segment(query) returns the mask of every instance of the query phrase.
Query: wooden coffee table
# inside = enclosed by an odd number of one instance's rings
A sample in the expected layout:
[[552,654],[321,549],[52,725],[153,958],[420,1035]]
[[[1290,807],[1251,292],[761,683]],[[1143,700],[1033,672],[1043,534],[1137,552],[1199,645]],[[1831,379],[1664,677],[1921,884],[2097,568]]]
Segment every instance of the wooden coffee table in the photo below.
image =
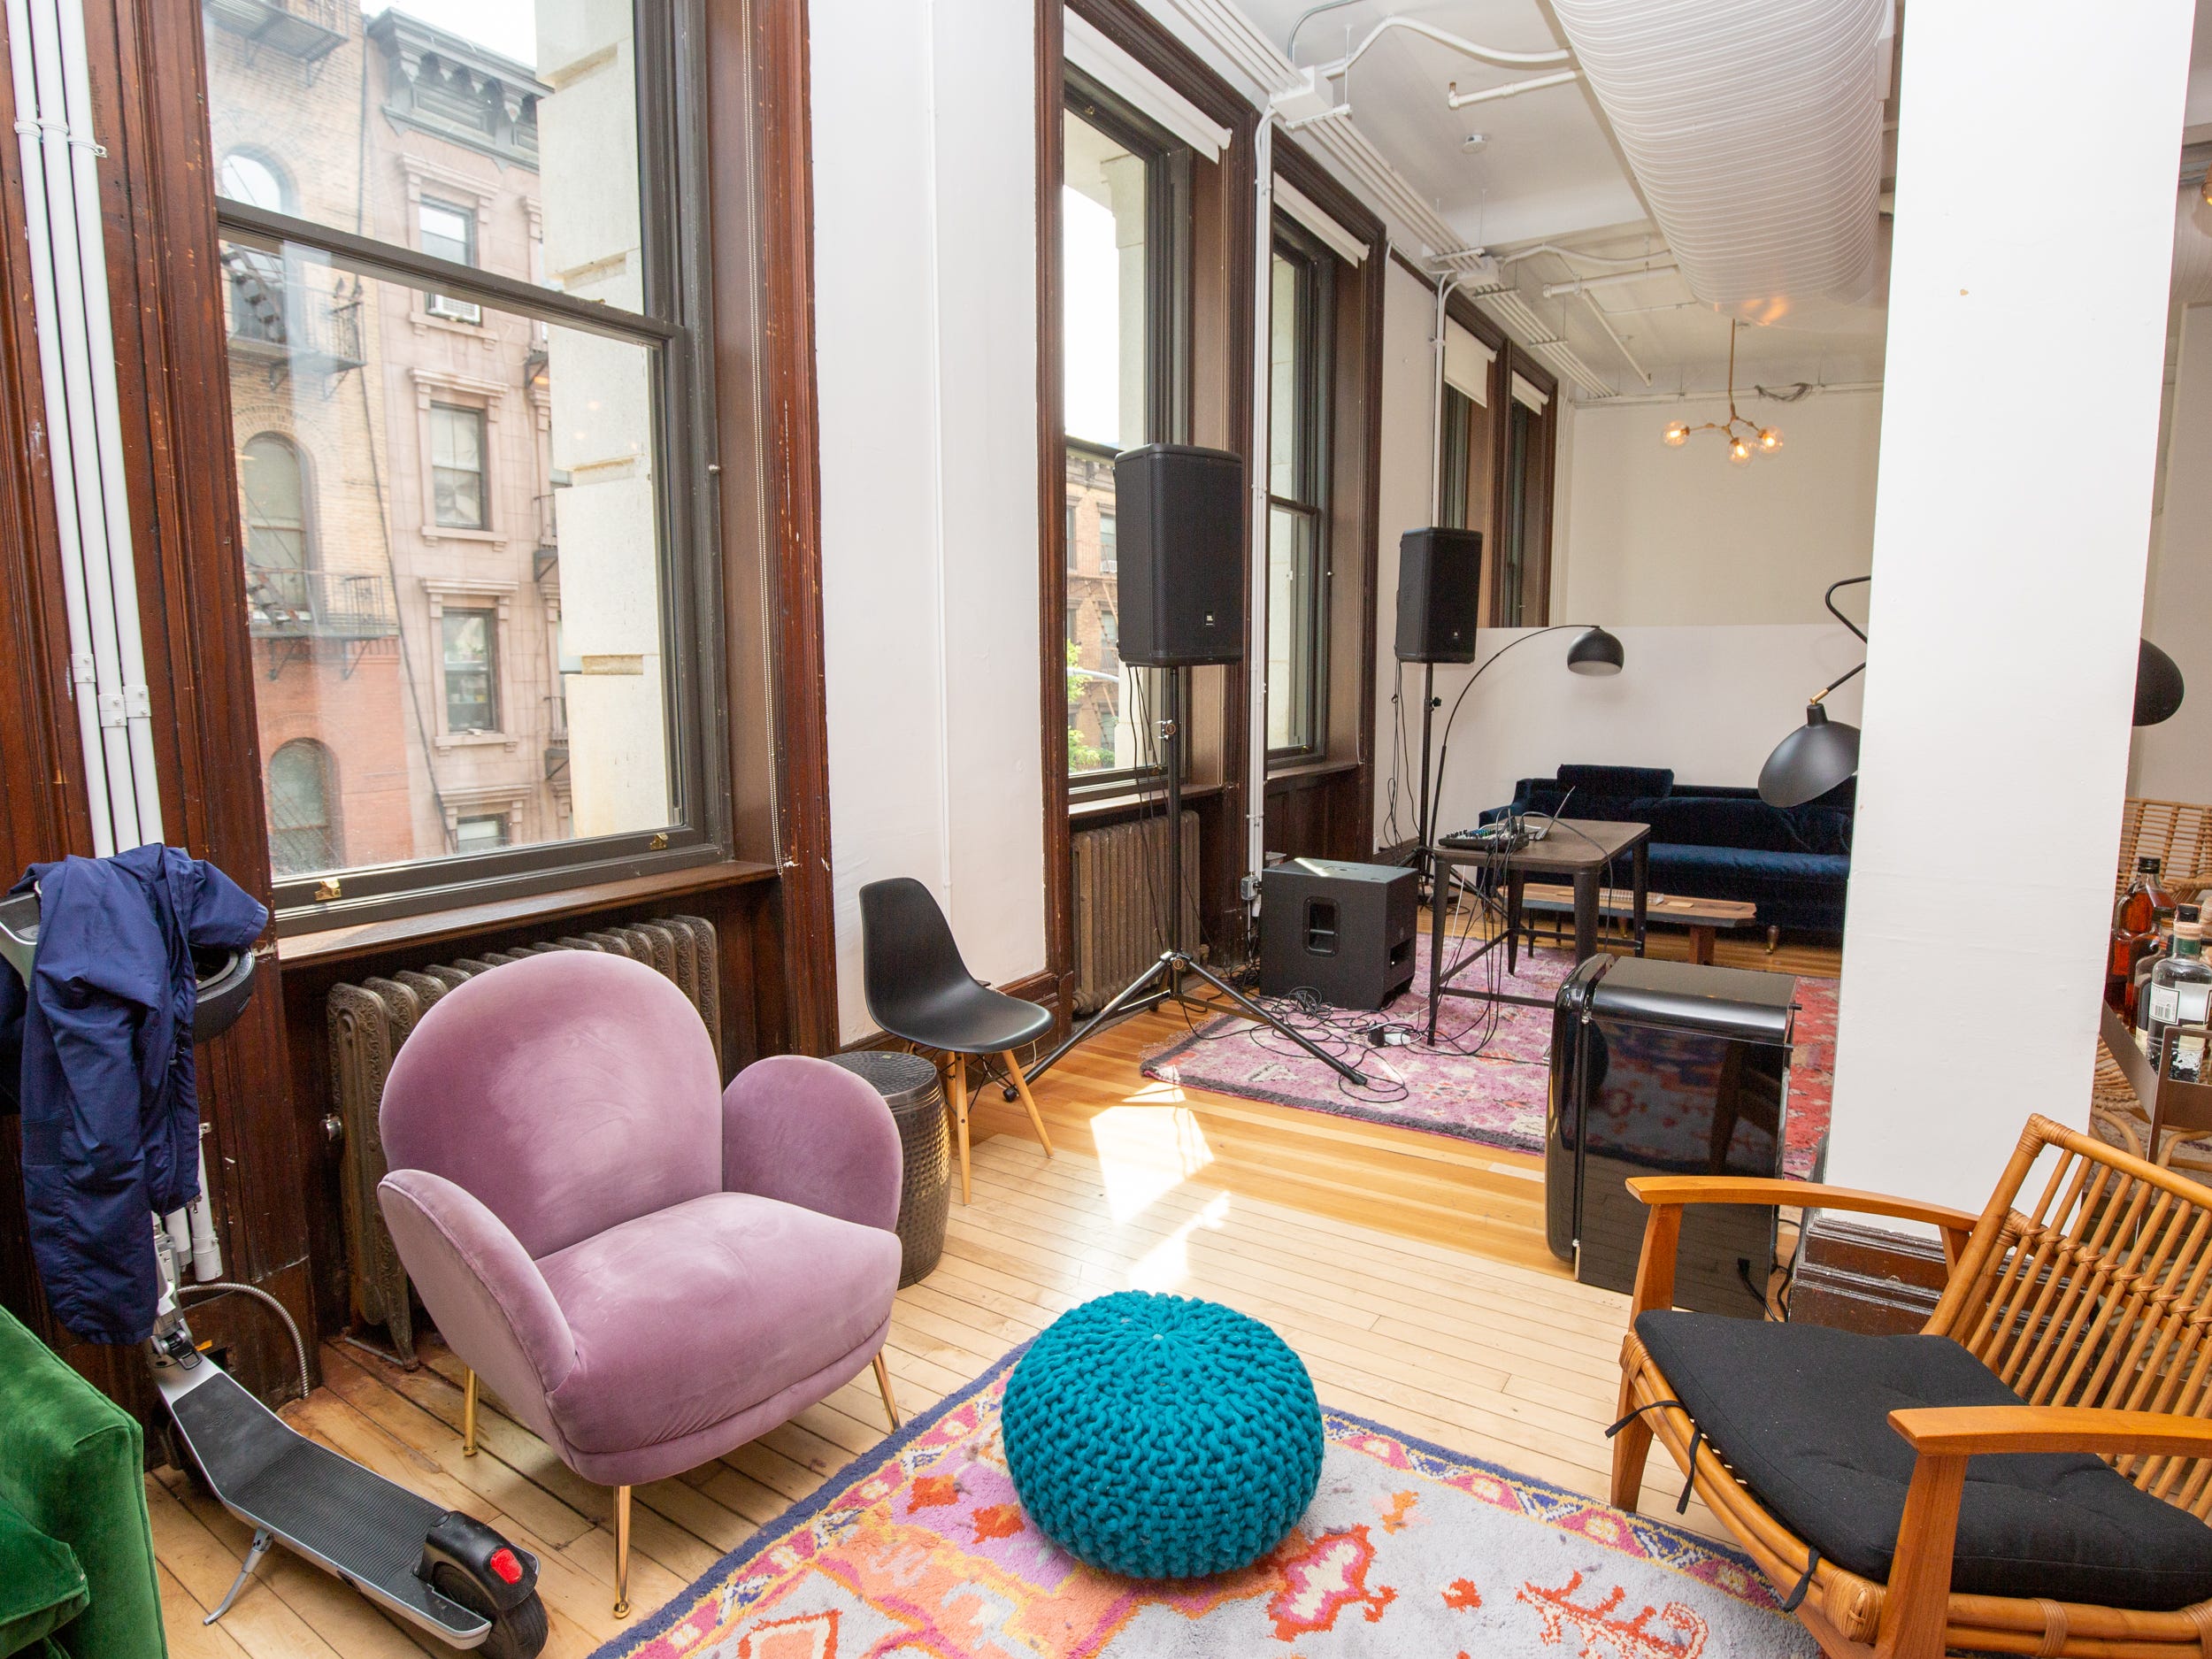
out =
[[[1692,963],[1710,966],[1717,932],[1755,925],[1756,907],[1755,902],[1653,894],[1646,895],[1646,918],[1686,926],[1690,937]],[[1523,887],[1521,911],[1560,915],[1572,913],[1573,889],[1564,885],[1531,883]],[[1633,896],[1628,890],[1616,887],[1603,890],[1599,900],[1600,916],[1615,920],[1633,918]]]
[[[1499,946],[1505,948],[1509,974],[1517,967],[1522,895],[1529,876],[1568,876],[1571,887],[1577,964],[1596,953],[1601,882],[1609,865],[1625,856],[1632,864],[1631,910],[1638,955],[1643,950],[1647,890],[1649,826],[1640,824],[1561,818],[1552,822],[1546,838],[1512,853],[1436,846],[1428,854],[1432,879],[1431,982],[1428,1041],[1433,1044],[1440,1001],[1446,996],[1543,1007],[1552,1006],[1552,1000],[1500,991],[1455,987],[1451,982]],[[1466,866],[1481,866],[1500,873],[1506,889],[1506,924],[1501,933],[1481,942],[1447,972],[1443,956],[1453,872]]]

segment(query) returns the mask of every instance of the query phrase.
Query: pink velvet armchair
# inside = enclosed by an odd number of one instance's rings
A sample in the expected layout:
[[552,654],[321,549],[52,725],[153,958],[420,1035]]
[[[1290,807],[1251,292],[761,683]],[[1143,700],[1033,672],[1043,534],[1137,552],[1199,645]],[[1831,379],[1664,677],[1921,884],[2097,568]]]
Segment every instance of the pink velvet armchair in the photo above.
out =
[[381,1101],[380,1128],[388,1165],[380,1201],[402,1260],[446,1342],[469,1368],[464,1448],[472,1453],[478,1378],[580,1476],[614,1487],[618,1615],[626,1614],[630,1489],[708,1462],[782,1423],[873,1364],[894,1428],[898,1416],[881,1352],[900,1271],[901,1144],[887,1107],[865,1082],[823,1061],[792,1056],[758,1061],[722,1091],[706,1030],[678,988],[644,965],[608,955],[559,951],[508,964],[457,987],[436,1004],[397,1055]]

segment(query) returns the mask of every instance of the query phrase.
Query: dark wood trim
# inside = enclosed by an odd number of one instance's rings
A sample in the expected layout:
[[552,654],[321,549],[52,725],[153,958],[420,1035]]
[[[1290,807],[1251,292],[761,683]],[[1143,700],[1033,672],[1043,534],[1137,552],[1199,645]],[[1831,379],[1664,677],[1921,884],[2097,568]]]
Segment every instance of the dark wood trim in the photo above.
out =
[[777,872],[772,865],[732,861],[489,902],[286,938],[279,941],[278,958],[288,968],[349,963],[405,949],[427,949],[449,941],[505,927],[534,926],[646,902],[680,899],[734,887],[775,881]]
[[[814,328],[808,35],[804,0],[710,0],[706,7],[712,204],[716,222],[717,410],[725,443],[721,473],[737,850],[781,868],[780,903],[761,912],[755,958],[776,983],[763,987],[764,1043],[805,1053],[826,1053],[835,1043],[837,1004],[820,549],[820,494]],[[745,465],[748,434],[758,443],[758,465]]]
[[1539,449],[1529,500],[1540,518],[1540,533],[1535,541],[1535,571],[1527,580],[1542,597],[1541,608],[1528,626],[1548,626],[1550,622],[1556,456],[1560,404],[1557,378],[1519,343],[1509,340],[1501,357],[1500,407],[1507,418],[1496,423],[1500,434],[1499,512],[1503,522],[1510,451],[1511,375],[1519,373],[1545,395],[1546,407],[1537,418]]
[[[1135,0],[1070,0],[1077,12],[1233,135],[1217,165],[1193,166],[1191,338],[1188,441],[1250,457],[1256,111]],[[1064,39],[1056,0],[1039,0],[1037,35],[1037,205],[1039,244],[1040,617],[1045,673],[1041,698],[1048,964],[1063,987],[1059,1007],[1071,1007],[1073,995],[1072,833],[1066,783],[1065,685],[1052,654],[1065,628],[1064,463],[1059,422],[1062,342],[1059,233]],[[1244,857],[1247,666],[1240,664],[1194,672],[1189,718],[1195,781],[1221,783],[1217,795],[1193,802],[1201,817],[1200,910],[1203,933],[1217,952],[1232,941]]]
[[1817,1213],[1807,1225],[1791,1294],[1790,1316],[1793,1322],[1881,1334],[1904,1334],[1920,1332],[1934,1311],[1947,1275],[1939,1242]]
[[[1350,598],[1357,603],[1357,715],[1348,730],[1332,714],[1329,758],[1337,764],[1356,764],[1357,774],[1338,805],[1335,856],[1358,859],[1370,854],[1373,836],[1379,598],[1382,377],[1388,237],[1384,223],[1294,140],[1279,134],[1273,145],[1276,173],[1366,245],[1366,257],[1358,266],[1340,265],[1334,343],[1335,460],[1332,488],[1332,657],[1348,641],[1334,620],[1336,608]],[[1270,780],[1303,773],[1307,767],[1272,768]],[[1333,673],[1333,692],[1344,682]]]
[[1040,572],[1040,628],[1044,658],[1040,683],[1046,967],[1060,1010],[1072,1007],[1074,935],[1067,732],[1068,714],[1066,673],[1056,667],[1053,654],[1066,634],[1066,457],[1060,413],[1064,406],[1064,320],[1060,205],[1063,185],[1064,10],[1062,0],[1037,0],[1035,11],[1035,108],[1038,495]]

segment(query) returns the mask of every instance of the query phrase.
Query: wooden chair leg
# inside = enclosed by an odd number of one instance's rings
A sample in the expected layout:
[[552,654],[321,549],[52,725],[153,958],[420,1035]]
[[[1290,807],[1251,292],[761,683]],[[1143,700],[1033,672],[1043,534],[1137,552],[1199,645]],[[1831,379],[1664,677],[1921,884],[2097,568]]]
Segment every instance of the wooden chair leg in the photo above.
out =
[[961,1180],[961,1198],[964,1205],[971,1202],[971,1170],[968,1094],[965,1056],[949,1056],[950,1063],[949,1075],[951,1087],[949,1103],[954,1115]]
[[1014,1051],[1008,1050],[1002,1053],[1002,1057],[1048,1158],[1054,1156],[1054,1150],[1040,1110],[1032,1094],[1028,1082]]
[[892,1429],[895,1431],[902,1426],[902,1420],[894,1393],[892,1382],[883,1354],[879,1349],[873,1361],[874,1372]]
[[[1635,1511],[1640,1494],[1640,1486],[1653,1436],[1646,1416],[1639,1415],[1618,1432],[1613,1439],[1609,1500],[1613,1507],[1627,1513]],[[1619,1394],[1618,1413],[1624,1416],[1635,1405],[1625,1377]]]
[[472,1456],[476,1454],[479,1399],[479,1381],[477,1373],[470,1368],[465,1374],[462,1432],[464,1456]]
[[626,1485],[614,1488],[614,1522],[616,1560],[616,1598],[612,1610],[615,1617],[627,1617],[631,1610],[626,1592],[630,1548],[632,1488]]

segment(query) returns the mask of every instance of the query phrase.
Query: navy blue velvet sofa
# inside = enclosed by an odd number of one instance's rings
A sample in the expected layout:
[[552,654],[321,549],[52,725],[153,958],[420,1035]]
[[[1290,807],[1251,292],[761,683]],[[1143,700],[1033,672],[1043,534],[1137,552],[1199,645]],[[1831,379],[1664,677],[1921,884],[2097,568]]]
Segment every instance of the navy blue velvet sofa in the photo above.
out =
[[[1832,933],[1842,932],[1855,793],[1855,779],[1804,806],[1779,810],[1759,800],[1755,788],[1678,785],[1670,769],[1586,765],[1562,765],[1555,778],[1521,780],[1510,809],[1526,815],[1550,814],[1566,801],[1566,817],[1650,825],[1649,880],[1652,891],[1686,896],[1754,902],[1762,925]],[[1484,813],[1486,820],[1508,808]]]

